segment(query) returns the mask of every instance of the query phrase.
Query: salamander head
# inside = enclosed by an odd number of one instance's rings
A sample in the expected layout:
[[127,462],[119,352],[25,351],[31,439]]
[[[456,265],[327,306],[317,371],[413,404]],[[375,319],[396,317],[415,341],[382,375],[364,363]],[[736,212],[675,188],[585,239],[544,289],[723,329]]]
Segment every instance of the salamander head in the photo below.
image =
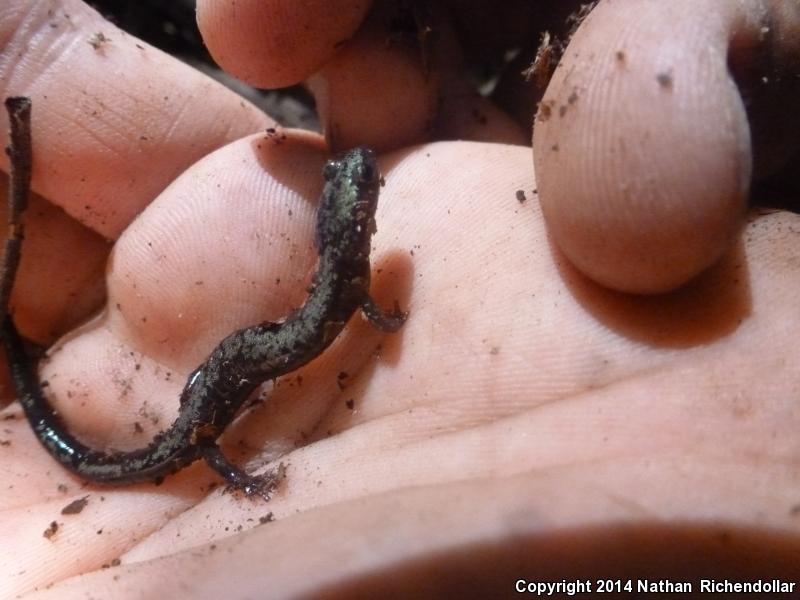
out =
[[323,173],[326,182],[318,210],[316,237],[317,248],[321,252],[327,249],[334,243],[345,254],[365,253],[368,257],[370,248],[370,239],[376,228],[374,219],[377,206],[381,178],[374,152],[368,148],[358,147],[326,163]]

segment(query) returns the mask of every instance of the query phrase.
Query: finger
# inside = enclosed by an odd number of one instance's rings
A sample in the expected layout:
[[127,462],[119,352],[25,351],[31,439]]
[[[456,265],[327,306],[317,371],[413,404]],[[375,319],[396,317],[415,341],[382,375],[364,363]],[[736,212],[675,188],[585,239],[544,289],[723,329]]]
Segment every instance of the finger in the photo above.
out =
[[[208,151],[269,122],[264,116],[221,87],[169,57],[113,27],[82,3],[69,0],[48,4],[15,0],[7,5],[0,21],[0,36],[4,41],[0,71],[0,94],[26,94],[33,97],[34,189],[87,227],[78,227],[58,211],[46,211],[49,217],[40,220],[41,211],[31,210],[28,215],[29,240],[23,245],[22,263],[13,303],[23,332],[39,342],[46,342],[98,308],[98,268],[104,261],[109,248],[99,237],[115,238],[137,213],[180,172]],[[48,294],[31,292],[48,288]],[[7,169],[5,154],[0,164]]]
[[[544,214],[556,243],[579,270],[602,284],[620,290],[645,293],[660,292],[679,286],[721,258],[741,229],[753,162],[750,128],[741,92],[728,71],[729,57],[742,53],[751,55],[765,49],[762,32],[781,16],[770,3],[668,2],[601,2],[576,34],[546,93],[535,127],[534,158]],[[771,50],[782,46],[781,36],[776,36]]]
[[[99,14],[78,0],[63,0],[53,3],[13,0],[5,3],[0,22],[0,39],[4,40],[0,65],[0,95],[29,95],[33,100],[32,122],[34,154],[33,189],[99,234],[112,239],[179,173],[209,151],[243,135],[272,124],[263,114],[218,84],[104,21]],[[7,159],[3,155],[1,166],[7,170]]]
[[308,80],[308,86],[315,98],[318,112],[327,138],[333,149],[342,149],[361,144],[383,151],[418,143],[430,137],[432,133],[431,126],[437,111],[441,81],[437,72],[425,74],[417,47],[390,42],[390,33],[379,15],[374,15],[367,25],[351,40],[342,46],[338,53]]
[[368,0],[339,0],[334,2],[323,0],[299,3],[283,0],[251,0],[231,2],[206,1],[202,0],[197,3],[197,18],[204,40],[216,62],[227,72],[255,87],[273,88],[289,86],[303,81],[334,55],[338,47],[357,30],[372,3]]
[[515,123],[474,90],[472,84],[466,81],[458,43],[450,29],[446,14],[440,10],[433,11],[426,22],[418,23],[416,36],[409,40],[410,33],[394,30],[391,25],[398,21],[396,4],[377,5],[362,29],[336,55],[308,80],[307,85],[314,95],[326,136],[334,150],[362,144],[384,151],[400,148],[431,139],[456,139],[519,144],[527,144],[526,136]]
[[[61,209],[33,193],[25,219],[26,232],[20,266],[14,284],[11,302],[11,309],[18,328],[24,331],[28,339],[43,345],[49,345],[60,335],[81,323],[105,300],[104,270],[106,257],[111,246],[104,238],[68,216]],[[0,206],[6,207],[5,177],[0,173]]]
[[[315,98],[317,111],[329,146],[336,151],[362,144],[383,151],[422,142],[434,136],[524,143],[524,136],[510,120],[473,92],[462,82],[454,81],[443,94],[441,73],[454,71],[455,42],[440,11],[430,18],[436,22],[435,40],[428,41],[428,55],[414,32],[401,28],[397,23],[414,20],[409,8],[404,14],[395,3],[378,3],[363,24],[365,4],[325,4],[325,10],[276,3],[237,4],[235,11],[226,3],[200,3],[198,7],[199,23],[214,56],[226,70],[254,85],[273,87],[305,80]],[[299,28],[322,32],[300,48],[286,41],[287,33]],[[335,16],[327,13],[335,9]]]

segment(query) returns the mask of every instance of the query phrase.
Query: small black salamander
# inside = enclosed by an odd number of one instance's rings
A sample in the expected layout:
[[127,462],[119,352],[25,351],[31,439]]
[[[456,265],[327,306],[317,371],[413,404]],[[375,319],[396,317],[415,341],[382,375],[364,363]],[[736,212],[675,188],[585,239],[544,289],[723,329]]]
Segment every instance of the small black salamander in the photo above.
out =
[[[359,147],[327,163],[323,171],[325,183],[318,210],[315,243],[319,253],[319,264],[305,304],[280,323],[266,322],[231,333],[213,350],[207,360],[191,374],[181,394],[179,415],[167,430],[157,435],[148,446],[134,451],[109,453],[89,448],[74,437],[44,397],[36,370],[30,366],[23,345],[5,305],[0,307],[5,313],[2,334],[17,394],[36,435],[51,455],[67,468],[91,482],[118,484],[160,480],[202,458],[234,488],[267,497],[278,480],[276,472],[260,477],[248,475],[229,462],[215,442],[254,390],[262,383],[292,371],[311,361],[331,344],[358,307],[372,324],[383,331],[397,332],[407,317],[396,308],[392,313],[383,313],[369,296],[371,236],[376,231],[375,216],[381,179],[373,151]],[[11,158],[13,187],[15,165],[25,166],[25,143],[15,144],[12,130]],[[12,284],[17,264],[4,266]],[[28,137],[26,164],[30,165],[30,141]],[[18,188],[10,197],[23,193]]]

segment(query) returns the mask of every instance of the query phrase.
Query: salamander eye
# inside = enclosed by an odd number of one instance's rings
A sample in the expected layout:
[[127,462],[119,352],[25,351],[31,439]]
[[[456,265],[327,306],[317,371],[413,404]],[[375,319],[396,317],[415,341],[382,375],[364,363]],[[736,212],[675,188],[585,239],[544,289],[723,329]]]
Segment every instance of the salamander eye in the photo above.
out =
[[361,164],[358,168],[356,174],[357,178],[362,182],[370,182],[374,180],[375,174],[375,170],[372,165],[366,164]]
[[341,167],[341,162],[334,160],[329,160],[325,165],[323,169],[323,176],[326,181],[330,181],[334,179],[339,171]]

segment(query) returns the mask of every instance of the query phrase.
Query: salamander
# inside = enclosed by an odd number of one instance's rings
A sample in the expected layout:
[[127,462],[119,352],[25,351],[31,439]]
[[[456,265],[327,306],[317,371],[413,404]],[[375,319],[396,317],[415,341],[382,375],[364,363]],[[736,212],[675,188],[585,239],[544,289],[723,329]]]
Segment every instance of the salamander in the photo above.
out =
[[[40,442],[58,462],[87,481],[105,484],[126,484],[161,480],[201,458],[233,488],[268,497],[279,478],[277,471],[261,476],[249,475],[228,461],[217,444],[217,440],[251,394],[264,382],[287,374],[310,362],[331,344],[357,309],[377,328],[390,333],[399,330],[408,315],[395,306],[392,311],[382,311],[369,295],[371,238],[376,230],[375,216],[381,179],[374,152],[361,146],[327,162],[323,171],[325,182],[317,212],[315,243],[320,259],[304,305],[279,322],[265,322],[236,331],[225,337],[190,375],[180,395],[179,414],[169,428],[157,435],[146,447],[126,452],[108,452],[88,447],[71,434],[68,427],[43,394],[37,371],[31,364],[7,306],[7,297],[15,276],[19,253],[9,261],[8,250],[4,259],[0,309],[5,314],[1,332],[17,394],[26,415]],[[6,100],[12,124],[10,199],[28,197],[31,157],[29,124],[18,112],[28,99],[15,98]],[[22,237],[21,223],[17,222],[20,244]]]

